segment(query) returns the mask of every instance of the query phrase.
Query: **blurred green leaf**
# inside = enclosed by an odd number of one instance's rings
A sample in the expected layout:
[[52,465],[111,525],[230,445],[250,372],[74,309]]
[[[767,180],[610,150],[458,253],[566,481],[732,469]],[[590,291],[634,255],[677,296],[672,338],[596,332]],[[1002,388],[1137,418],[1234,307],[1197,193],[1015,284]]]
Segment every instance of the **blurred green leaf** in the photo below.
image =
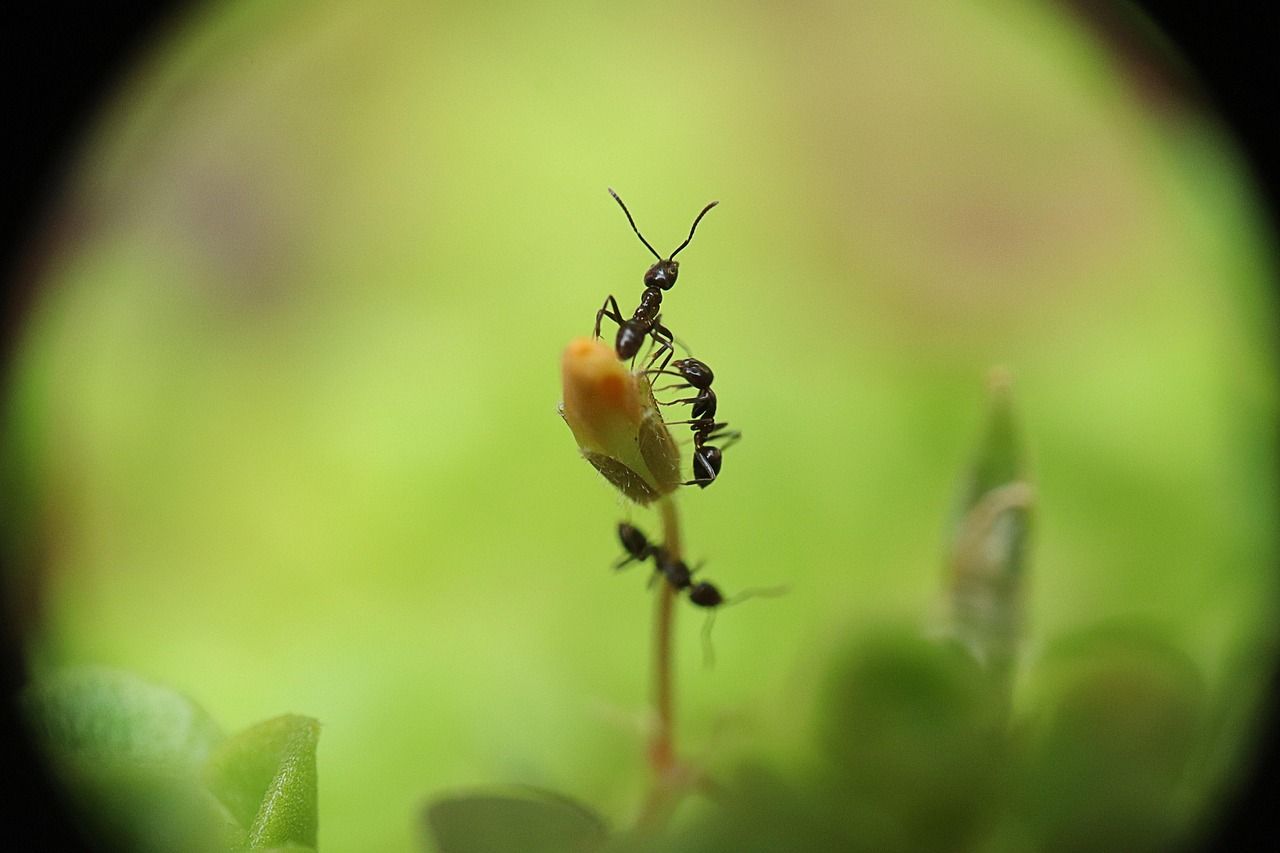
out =
[[974,507],[984,494],[1000,486],[1023,478],[1023,452],[1012,405],[1012,380],[1007,371],[996,367],[988,376],[988,407],[985,430],[976,450],[967,481],[962,491],[959,509],[962,516]]
[[153,684],[129,673],[103,668],[87,667],[64,670],[33,685],[26,693],[26,702],[38,738],[63,757],[170,769],[197,768],[224,736],[208,714],[190,699],[171,689]]
[[989,379],[990,399],[987,426],[961,494],[953,531],[947,570],[947,598],[950,614],[949,632],[991,672],[997,693],[1009,695],[1014,657],[1023,628],[1022,589],[1034,491],[1025,478],[1020,443],[1014,421],[1010,392],[1011,380],[1003,370],[993,370]]
[[427,825],[439,853],[567,853],[602,849],[608,840],[608,829],[603,819],[589,808],[568,797],[531,789],[519,795],[476,794],[435,800],[426,810]]
[[876,633],[858,640],[839,661],[832,676],[819,725],[820,745],[827,763],[827,791],[834,819],[845,822],[847,836],[859,839],[873,833],[881,849],[922,850],[954,850],[985,826],[1002,804],[1003,764],[1007,747],[998,703],[981,668],[958,648],[933,643],[906,629]]
[[318,820],[316,751],[320,724],[312,718],[295,715],[283,715],[252,726],[228,739],[210,758],[204,774],[210,789],[247,831],[249,850],[315,848]]
[[88,667],[65,670],[34,684],[25,694],[25,704],[37,736],[69,793],[83,811],[95,836],[127,850],[224,850],[239,844],[245,835],[200,782],[199,768],[224,736],[206,712],[184,695],[122,671]]
[[[840,834],[838,824],[823,812],[827,804],[810,780],[798,782],[759,762],[742,765],[716,795],[714,808],[702,820],[671,838],[659,839],[649,847],[635,847],[648,853],[678,851],[696,853],[770,853],[787,850],[806,851],[868,851],[881,849],[872,844],[852,843]],[[632,853],[632,848],[622,847],[617,853]]]
[[1028,730],[1026,784],[1021,786],[1021,806],[1037,824],[1045,850],[1164,850],[1176,839],[1192,810],[1185,808],[1189,764],[1203,732],[1204,696],[1198,669],[1183,652],[1149,632],[1126,626],[1106,626],[1078,633],[1055,645],[1045,656],[1039,694],[1039,713]]

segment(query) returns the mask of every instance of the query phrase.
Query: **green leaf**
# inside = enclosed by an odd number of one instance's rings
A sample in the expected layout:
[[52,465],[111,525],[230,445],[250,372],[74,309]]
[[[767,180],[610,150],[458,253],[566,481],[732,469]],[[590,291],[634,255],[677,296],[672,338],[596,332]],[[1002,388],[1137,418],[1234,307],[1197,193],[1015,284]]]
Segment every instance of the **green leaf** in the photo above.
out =
[[187,697],[167,687],[158,686],[126,672],[94,667],[67,669],[28,688],[24,700],[39,740],[60,757],[176,771],[199,767],[224,735],[206,712]]
[[320,724],[312,718],[295,715],[283,715],[252,726],[229,739],[212,754],[204,771],[208,786],[242,827],[247,828],[249,850],[312,848],[316,846],[318,820],[316,751]]
[[1115,623],[1081,631],[1054,644],[1045,655],[1035,692],[1038,711],[1027,731],[1027,779],[1021,790],[1021,806],[1040,830],[1046,850],[1086,849],[1163,850],[1172,848],[1196,814],[1188,801],[1191,764],[1205,736],[1205,691],[1198,669],[1185,653],[1150,629]]
[[989,401],[985,431],[977,448],[960,501],[960,511],[962,515],[971,510],[986,493],[1005,484],[1024,479],[1023,450],[1013,411],[1011,388],[1012,381],[1007,371],[998,368],[992,370],[988,378]]
[[877,849],[922,851],[963,849],[1001,805],[1002,765],[1007,745],[1001,724],[1000,705],[987,686],[986,675],[972,658],[953,646],[935,644],[920,637],[915,630],[904,628],[879,632],[859,639],[839,660],[830,680],[819,728],[821,749],[827,761],[826,795],[834,805],[829,814],[845,824],[845,834],[851,838],[875,837]]
[[519,795],[476,794],[437,799],[426,809],[426,821],[439,853],[583,853],[601,849],[608,840],[608,829],[603,819],[589,808],[568,797],[528,788]]
[[979,445],[960,497],[952,531],[946,581],[951,635],[985,665],[993,677],[993,687],[1008,694],[1017,644],[1023,629],[1022,591],[1035,491],[1025,479],[1021,448],[1012,410],[1009,376],[1002,370],[994,370],[989,381],[990,400],[986,432]]
[[1006,371],[995,368],[988,379],[989,403],[985,433],[980,441],[960,495],[953,525],[952,560],[954,571],[962,563],[959,571],[986,575],[995,583],[1014,583],[1023,570],[1024,553],[1029,532],[1031,493],[1027,480],[1020,437],[1015,421],[1011,397],[1011,380]]
[[88,667],[64,670],[29,687],[23,700],[37,737],[71,797],[83,811],[94,836],[123,850],[224,850],[242,842],[244,834],[200,782],[200,767],[224,735],[202,708],[180,693],[125,672],[101,668]]

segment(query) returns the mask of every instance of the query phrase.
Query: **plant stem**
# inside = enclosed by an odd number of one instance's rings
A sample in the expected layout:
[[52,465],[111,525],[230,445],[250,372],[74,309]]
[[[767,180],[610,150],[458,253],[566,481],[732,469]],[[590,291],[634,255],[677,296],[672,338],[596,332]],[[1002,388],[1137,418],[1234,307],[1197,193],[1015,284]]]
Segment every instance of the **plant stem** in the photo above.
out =
[[[676,763],[674,740],[674,668],[672,650],[672,636],[674,628],[674,605],[677,591],[666,581],[660,583],[655,612],[652,682],[654,708],[656,720],[649,751],[651,767],[657,777],[665,777]],[[682,560],[682,548],[679,519],[674,500],[671,496],[664,496],[659,503],[663,535],[663,546],[670,560]]]
[[[655,715],[648,751],[652,780],[637,822],[637,829],[644,834],[661,829],[673,810],[680,793],[682,771],[676,756],[674,741],[674,687],[673,638],[676,589],[663,578],[655,603],[654,639],[652,669],[652,697]],[[673,497],[665,496],[659,501],[664,547],[670,560],[682,559],[679,518]]]

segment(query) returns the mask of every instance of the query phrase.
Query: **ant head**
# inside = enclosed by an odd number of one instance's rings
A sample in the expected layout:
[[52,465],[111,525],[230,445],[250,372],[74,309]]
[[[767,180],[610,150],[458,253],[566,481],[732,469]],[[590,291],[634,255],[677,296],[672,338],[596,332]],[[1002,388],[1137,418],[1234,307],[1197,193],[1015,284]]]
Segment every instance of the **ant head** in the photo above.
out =
[[665,260],[661,259],[647,270],[644,276],[644,283],[646,287],[656,287],[662,290],[668,290],[675,285],[678,273],[678,262],[670,259]]
[[641,241],[658,260],[646,273],[644,279],[645,286],[668,290],[675,284],[678,272],[678,264],[673,258],[690,243],[698,224],[708,211],[719,203],[714,201],[704,207],[695,219],[686,240],[665,259],[654,249],[639,231],[629,211],[621,199],[613,189],[609,188],[609,192],[622,209],[633,229]]
[[691,357],[673,361],[671,366],[675,368],[679,373],[691,386],[701,389],[709,388],[714,379],[713,371],[708,365],[697,359]]
[[716,608],[726,601],[718,589],[711,582],[702,581],[692,585],[689,589],[689,598],[692,603],[702,608]]

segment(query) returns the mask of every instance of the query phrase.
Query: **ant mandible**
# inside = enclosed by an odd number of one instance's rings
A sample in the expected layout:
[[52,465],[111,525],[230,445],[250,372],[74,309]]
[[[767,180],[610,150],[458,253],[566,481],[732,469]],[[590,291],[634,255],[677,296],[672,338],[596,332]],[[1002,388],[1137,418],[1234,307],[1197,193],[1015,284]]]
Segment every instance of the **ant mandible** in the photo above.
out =
[[622,209],[633,229],[641,241],[658,260],[644,274],[645,287],[638,306],[630,319],[624,319],[614,296],[610,294],[597,312],[593,336],[599,338],[602,317],[608,317],[619,325],[615,343],[616,352],[620,360],[634,359],[647,335],[659,346],[650,360],[653,364],[663,353],[668,353],[662,367],[670,361],[674,336],[661,322],[660,311],[663,291],[671,289],[676,282],[679,264],[673,258],[690,243],[698,224],[708,211],[720,202],[714,201],[705,206],[695,219],[686,240],[665,259],[652,247],[639,231],[629,211],[619,196],[611,187],[607,190]]

